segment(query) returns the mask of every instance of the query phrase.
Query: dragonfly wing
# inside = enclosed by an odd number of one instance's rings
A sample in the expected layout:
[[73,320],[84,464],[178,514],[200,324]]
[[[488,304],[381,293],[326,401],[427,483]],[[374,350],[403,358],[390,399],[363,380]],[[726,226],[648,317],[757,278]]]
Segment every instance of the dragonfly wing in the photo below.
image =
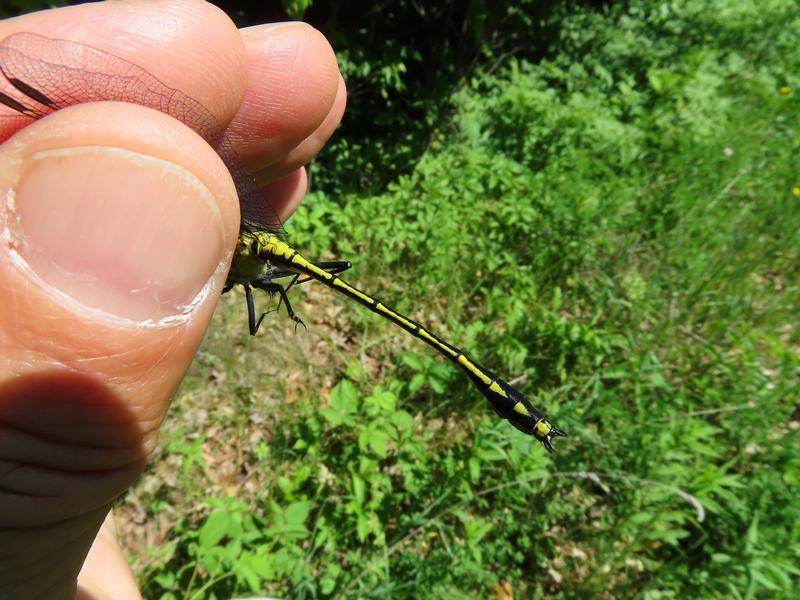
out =
[[241,167],[235,151],[215,116],[199,102],[179,90],[170,87],[134,63],[99,49],[73,41],[48,38],[34,33],[20,32],[0,40],[0,72],[5,80],[0,88],[0,104],[11,110],[1,115],[0,133],[11,133],[37,119],[63,108],[86,102],[101,101],[121,101],[133,103],[160,111],[177,119],[198,133],[214,147],[230,171],[237,187],[243,217],[273,232],[283,232],[280,219],[256,188],[255,179]]

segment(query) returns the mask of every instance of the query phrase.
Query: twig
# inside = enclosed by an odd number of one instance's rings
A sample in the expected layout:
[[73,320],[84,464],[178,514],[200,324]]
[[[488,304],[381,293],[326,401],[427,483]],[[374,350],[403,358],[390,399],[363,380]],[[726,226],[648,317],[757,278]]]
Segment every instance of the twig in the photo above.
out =
[[679,413],[676,415],[660,418],[659,421],[668,421],[675,417],[691,417],[734,412],[756,408],[756,402],[751,401],[741,405],[709,409],[705,409],[684,413]]
[[710,201],[706,207],[706,210],[710,210],[721,198],[728,194],[731,190],[741,178],[749,173],[752,168],[752,165],[747,165],[741,169],[737,175],[733,177],[717,195]]

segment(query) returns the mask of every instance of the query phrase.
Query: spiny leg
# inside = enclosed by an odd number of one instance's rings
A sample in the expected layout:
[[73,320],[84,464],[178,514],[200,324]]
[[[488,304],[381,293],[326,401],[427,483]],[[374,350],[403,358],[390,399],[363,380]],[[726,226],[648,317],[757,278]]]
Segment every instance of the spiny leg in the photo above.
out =
[[251,287],[249,285],[243,284],[245,291],[248,310],[248,317],[249,331],[251,336],[257,335],[256,334],[263,318],[263,314],[256,323],[254,301]]
[[[265,291],[271,296],[276,293],[280,296],[277,307],[266,311],[256,320],[255,315],[255,306],[251,287],[247,284],[241,284],[245,289],[248,308],[248,319],[250,335],[255,335],[259,329],[262,322],[267,314],[278,311],[282,302],[286,303],[288,314],[295,323],[301,325],[305,328],[305,324],[294,312],[288,300],[287,293],[292,286],[313,280],[309,277],[298,280],[300,273],[292,270],[272,267],[262,279],[252,282],[252,286]],[[333,274],[350,269],[353,264],[349,261],[327,261],[313,264]],[[292,280],[289,285],[283,287],[273,281],[273,279],[292,276]],[[230,291],[236,284],[227,281],[222,293]]]
[[[288,292],[294,285],[304,283],[315,279],[311,277],[299,278],[301,274],[292,270],[274,267],[265,279],[271,281],[284,277],[293,276],[292,282],[284,288]],[[317,267],[326,271],[331,274],[338,274],[352,268],[352,263],[349,261],[323,261],[312,263]]]
[[[352,268],[352,263],[349,261],[330,261],[326,262],[317,262],[313,264],[333,275],[341,273]],[[308,277],[298,280],[299,274],[297,275],[286,289],[288,291],[293,285],[308,282],[314,278]]]
[[[265,291],[271,295],[277,293],[280,299],[275,310],[279,310],[281,303],[285,304],[288,316],[294,321],[296,326],[301,324],[306,329],[305,325],[300,317],[296,315],[290,303],[284,287],[277,283],[270,281],[258,280],[260,281],[253,282],[253,286],[257,288]],[[264,313],[259,320],[259,325],[264,316],[268,313]]]
[[[255,305],[251,287],[246,284],[242,284],[245,289],[248,311],[248,317],[249,331],[251,336],[255,336],[259,329],[263,320],[268,313],[277,311],[280,305],[273,310],[266,311],[261,314],[257,321],[255,317]],[[302,323],[299,318],[294,315],[290,307],[290,316],[296,321]],[[259,286],[254,283],[254,285],[260,289],[266,289],[265,287]],[[276,286],[280,288],[279,284],[270,284]],[[274,292],[271,290],[266,290],[271,294]]]
[[[283,291],[287,292],[297,283],[300,276],[299,272],[298,274],[295,274],[290,283],[285,287]],[[280,306],[280,302],[279,301],[278,307]]]

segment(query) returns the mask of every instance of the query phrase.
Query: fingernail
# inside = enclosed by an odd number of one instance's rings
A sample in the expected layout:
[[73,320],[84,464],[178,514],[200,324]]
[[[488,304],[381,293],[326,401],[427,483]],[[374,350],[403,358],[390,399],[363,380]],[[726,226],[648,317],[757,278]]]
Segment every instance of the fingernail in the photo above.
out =
[[7,198],[10,221],[9,234],[12,248],[23,262],[45,285],[56,289],[87,307],[124,318],[144,322],[160,321],[171,316],[187,313],[217,269],[224,252],[224,235],[222,219],[212,193],[188,170],[171,162],[123,149],[110,147],[77,147],[38,152],[29,158],[18,182]]
[[242,36],[246,39],[255,39],[273,34],[281,30],[300,27],[314,28],[310,25],[302,21],[285,21],[281,22],[268,23],[251,26],[240,29]]

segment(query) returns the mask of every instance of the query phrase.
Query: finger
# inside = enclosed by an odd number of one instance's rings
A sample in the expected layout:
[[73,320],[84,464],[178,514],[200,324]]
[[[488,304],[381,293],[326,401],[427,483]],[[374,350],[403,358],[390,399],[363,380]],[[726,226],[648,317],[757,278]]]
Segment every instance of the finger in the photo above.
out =
[[[237,114],[229,130],[229,137],[234,143],[234,158],[256,172],[285,158],[285,154],[302,145],[295,157],[259,178],[259,183],[267,183],[287,174],[311,158],[334,129],[344,107],[343,89],[332,48],[321,34],[305,24],[289,23],[247,28],[240,35],[222,13],[207,3],[162,2],[82,5],[43,13],[36,13],[0,23],[0,39],[17,32],[33,31],[48,37],[73,40],[104,51],[152,74],[165,86],[196,100],[207,109],[220,130]],[[0,112],[0,140],[28,122],[17,115],[3,119]],[[248,85],[245,102],[239,110],[246,80]],[[285,207],[278,206],[277,211],[286,219]]]
[[[18,444],[8,444],[9,436],[2,437],[6,459],[21,460],[33,450],[47,456],[51,446],[38,444],[37,435],[48,437],[57,445],[93,440],[110,449],[119,440],[140,438],[148,450],[171,393],[188,364],[210,317],[216,291],[223,285],[230,252],[237,235],[236,193],[219,158],[192,132],[163,115],[131,105],[98,103],[67,109],[34,124],[0,148],[0,186],[7,201],[0,215],[5,244],[0,259],[0,381],[13,382],[28,374],[48,390],[40,374],[69,372],[64,392],[83,386],[74,373],[90,373],[101,405],[116,397],[132,408],[131,420],[143,426],[126,439],[94,421],[65,429],[62,420],[75,416],[68,402],[40,413],[16,414],[24,405],[3,404],[8,420],[19,424]],[[99,456],[81,450],[86,444],[54,454],[45,461],[55,468],[101,470],[113,463],[132,463],[128,442],[120,450]],[[35,520],[47,513],[37,511],[36,502],[28,502],[24,513]],[[34,395],[29,403],[46,401],[44,392]]]
[[308,184],[307,172],[304,167],[299,167],[284,177],[272,181],[263,188],[262,192],[263,196],[276,210],[283,221],[284,221],[295,211],[302,201],[307,192]]
[[[238,31],[225,14],[211,4],[200,2],[180,2],[172,0],[155,0],[150,2],[106,3],[88,4],[35,13],[0,22],[0,39],[21,32],[32,32],[50,38],[78,42],[103,51],[125,61],[157,78],[162,86],[177,90],[196,100],[211,113],[221,131],[239,108],[246,80],[244,47]],[[103,66],[90,64],[86,67],[97,67],[102,74]],[[74,90],[78,98],[87,90]],[[82,57],[74,57],[79,63]]]
[[142,600],[134,578],[118,543],[116,530],[113,515],[110,511],[94,541],[78,578],[78,598],[88,600],[99,600],[103,598],[108,598],[112,600]]
[[228,128],[238,155],[251,172],[255,172],[283,158],[321,126],[333,109],[339,90],[340,75],[334,52],[323,35],[304,23],[282,23],[244,29],[241,34],[246,47],[248,84],[240,110]]
[[[200,343],[225,278],[238,230],[238,201],[231,179],[219,157],[195,133],[162,113],[123,103],[93,103],[62,110],[29,126],[0,148],[0,449],[0,547],[15,547],[20,564],[4,554],[0,577],[24,578],[35,572],[48,573],[34,584],[54,586],[60,578],[74,577],[111,502],[139,474],[155,444],[155,435],[171,398]],[[62,548],[57,561],[52,555],[52,547]]]
[[[257,182],[264,185],[288,174],[313,160],[333,134],[341,121],[346,105],[346,87],[343,79],[340,76],[338,90],[332,108],[320,126],[311,134],[281,159],[269,165],[255,174]],[[281,216],[291,212],[283,208]]]

